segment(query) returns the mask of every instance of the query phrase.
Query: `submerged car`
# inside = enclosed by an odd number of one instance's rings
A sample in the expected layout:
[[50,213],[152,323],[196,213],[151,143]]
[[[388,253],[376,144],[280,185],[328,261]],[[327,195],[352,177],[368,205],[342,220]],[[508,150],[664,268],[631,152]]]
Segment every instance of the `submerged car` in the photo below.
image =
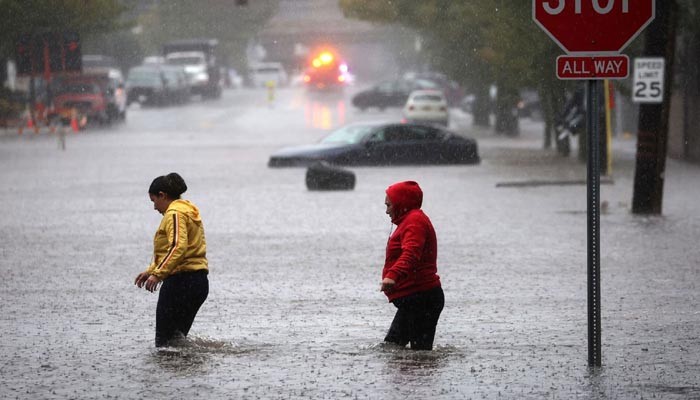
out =
[[439,127],[424,124],[410,123],[357,123],[344,126],[334,131],[316,144],[285,148],[271,155],[268,163],[269,167],[309,166],[319,161],[323,161],[338,165],[397,165],[420,164],[475,164],[480,162],[476,141]]

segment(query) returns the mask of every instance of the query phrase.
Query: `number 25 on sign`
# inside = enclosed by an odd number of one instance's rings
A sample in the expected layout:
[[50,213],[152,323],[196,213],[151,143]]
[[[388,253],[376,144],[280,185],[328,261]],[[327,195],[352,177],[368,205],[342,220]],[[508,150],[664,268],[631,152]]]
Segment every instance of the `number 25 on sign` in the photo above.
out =
[[663,91],[665,60],[662,58],[636,58],[634,62],[633,96],[632,100],[636,103],[663,103]]

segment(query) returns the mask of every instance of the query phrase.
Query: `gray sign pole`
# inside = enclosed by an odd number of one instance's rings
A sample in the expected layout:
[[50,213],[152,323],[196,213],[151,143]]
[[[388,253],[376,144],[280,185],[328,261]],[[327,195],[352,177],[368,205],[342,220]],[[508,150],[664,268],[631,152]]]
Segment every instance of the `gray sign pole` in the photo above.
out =
[[600,285],[600,157],[599,101],[598,86],[597,80],[588,80],[587,85],[587,137],[588,149],[587,180],[588,258],[587,262],[588,284],[588,361],[590,367],[601,367],[601,323],[600,306],[601,302]]

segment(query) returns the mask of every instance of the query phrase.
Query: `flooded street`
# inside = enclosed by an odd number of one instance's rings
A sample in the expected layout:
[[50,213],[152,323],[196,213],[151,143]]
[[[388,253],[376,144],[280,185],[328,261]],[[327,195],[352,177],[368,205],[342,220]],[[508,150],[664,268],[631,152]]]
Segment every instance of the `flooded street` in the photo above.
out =
[[[269,169],[268,155],[284,146],[316,142],[334,128],[353,121],[399,119],[400,109],[358,112],[349,102],[351,92],[316,96],[298,88],[283,88],[270,103],[265,89],[228,90],[222,99],[169,108],[130,108],[125,124],[68,135],[64,152],[51,134],[0,135],[0,203],[4,208],[0,224],[0,376],[0,397],[8,399],[125,398],[295,399],[316,398],[428,399],[497,399],[700,398],[700,246],[700,168],[669,159],[667,166],[663,217],[640,217],[631,215],[635,139],[616,138],[613,184],[602,185],[601,250],[603,368],[594,371],[587,367],[586,260],[586,186],[497,187],[497,183],[585,178],[585,165],[541,149],[541,123],[523,118],[520,137],[510,138],[472,129],[470,116],[454,109],[453,130],[479,140],[480,165],[383,167],[353,167],[358,183],[353,191],[311,192],[304,185],[305,168]],[[183,196],[199,206],[206,229],[210,292],[193,325],[188,341],[181,347],[157,351],[153,343],[157,296],[133,286],[134,277],[148,266],[159,221],[146,192],[152,178],[174,171],[182,175],[190,188]],[[391,182],[416,179],[425,191],[423,208],[435,225],[439,245],[438,268],[446,299],[432,352],[414,352],[381,344],[396,310],[379,290],[385,247],[391,227],[384,205],[384,191]]]

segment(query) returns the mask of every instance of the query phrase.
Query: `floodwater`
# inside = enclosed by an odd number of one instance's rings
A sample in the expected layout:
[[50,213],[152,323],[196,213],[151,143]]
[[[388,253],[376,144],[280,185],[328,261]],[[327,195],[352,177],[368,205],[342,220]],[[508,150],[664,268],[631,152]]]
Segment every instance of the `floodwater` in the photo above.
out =
[[[633,178],[634,141],[620,137],[615,142],[614,184],[602,186],[601,238],[603,369],[587,368],[586,264],[586,191],[584,186],[496,187],[497,183],[541,179],[578,179],[585,176],[585,166],[540,150],[540,123],[524,120],[520,138],[504,138],[470,128],[468,117],[457,112],[454,128],[478,139],[483,162],[475,166],[354,168],[358,186],[350,192],[309,192],[304,186],[304,169],[267,169],[267,156],[281,146],[314,142],[331,127],[356,120],[397,118],[398,111],[356,113],[347,101],[349,94],[328,98],[309,97],[300,89],[281,90],[274,104],[267,104],[265,91],[228,91],[222,100],[168,109],[130,109],[126,125],[68,135],[65,152],[49,134],[0,137],[0,242],[0,348],[1,398],[122,398],[301,399],[310,398],[579,399],[618,398],[700,398],[700,266],[700,203],[699,167],[668,161],[663,217],[635,217],[629,213]],[[201,208],[206,230],[210,265],[210,295],[197,316],[189,338],[180,346],[156,351],[153,344],[156,295],[133,287],[133,279],[150,261],[152,237],[160,219],[145,193],[154,176],[177,170],[188,183],[187,197]],[[439,243],[438,265],[446,298],[433,352],[415,352],[381,344],[395,310],[378,290],[390,223],[384,212],[384,190],[391,182],[416,179],[425,190],[424,208],[436,227]]]

